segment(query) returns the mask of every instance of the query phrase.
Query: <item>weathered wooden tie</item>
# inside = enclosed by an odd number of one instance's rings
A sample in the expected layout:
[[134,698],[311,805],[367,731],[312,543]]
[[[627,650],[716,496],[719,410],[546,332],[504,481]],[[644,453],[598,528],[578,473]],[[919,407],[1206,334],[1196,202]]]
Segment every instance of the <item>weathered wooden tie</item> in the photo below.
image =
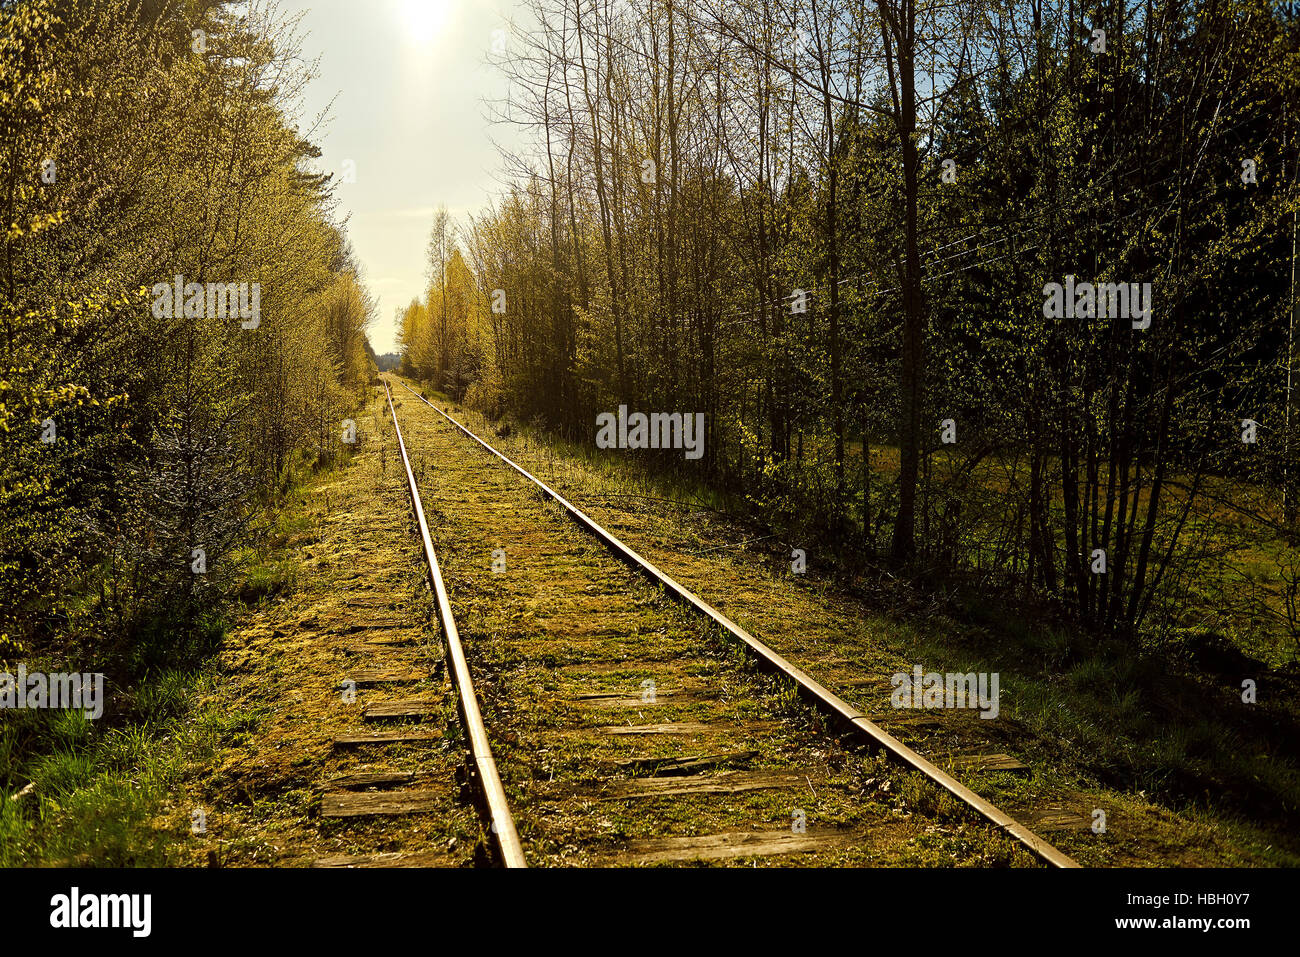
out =
[[396,853],[384,853],[361,855],[338,855],[319,858],[312,862],[312,868],[353,868],[452,867],[457,863],[453,857],[445,853],[433,851],[408,854]]
[[710,725],[698,722],[674,722],[653,724],[608,726],[598,729],[609,735],[687,735],[703,733],[710,730]]
[[801,833],[788,830],[741,832],[730,832],[698,836],[662,837],[630,840],[621,851],[603,857],[599,863],[608,865],[730,859],[744,857],[827,851],[849,846],[861,840],[860,835],[829,829],[810,830]]
[[431,812],[439,809],[445,798],[438,792],[426,790],[411,790],[407,791],[374,791],[370,792],[330,791],[322,794],[321,817],[332,818],[383,815],[399,815]]
[[1002,771],[1030,771],[1029,766],[1012,756],[1000,753],[992,754],[960,755],[951,759],[954,768],[971,771],[997,770]]
[[386,772],[362,772],[346,775],[332,779],[326,783],[329,789],[350,789],[387,786],[397,784],[409,784],[414,778],[413,772],[399,771],[390,771]]
[[359,735],[350,735],[338,737],[333,740],[333,747],[344,748],[371,745],[383,745],[405,743],[426,743],[441,740],[442,734],[438,732],[413,730]]
[[726,795],[781,788],[808,787],[806,776],[796,772],[774,772],[768,771],[752,772],[734,771],[715,774],[677,777],[654,777],[612,782],[592,797],[601,800],[622,800],[714,794]]
[[701,754],[676,757],[639,757],[615,760],[609,763],[618,768],[639,771],[647,771],[656,776],[665,776],[692,773],[726,763],[741,763],[757,756],[758,751],[745,750],[710,754]]

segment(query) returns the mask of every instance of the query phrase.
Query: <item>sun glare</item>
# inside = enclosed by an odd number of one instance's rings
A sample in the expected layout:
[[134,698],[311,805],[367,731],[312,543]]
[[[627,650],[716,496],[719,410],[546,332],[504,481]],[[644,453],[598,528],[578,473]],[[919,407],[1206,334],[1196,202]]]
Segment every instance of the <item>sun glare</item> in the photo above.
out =
[[446,19],[446,14],[451,0],[400,0],[399,8],[404,36],[408,42],[418,45],[426,45],[432,43],[437,37]]

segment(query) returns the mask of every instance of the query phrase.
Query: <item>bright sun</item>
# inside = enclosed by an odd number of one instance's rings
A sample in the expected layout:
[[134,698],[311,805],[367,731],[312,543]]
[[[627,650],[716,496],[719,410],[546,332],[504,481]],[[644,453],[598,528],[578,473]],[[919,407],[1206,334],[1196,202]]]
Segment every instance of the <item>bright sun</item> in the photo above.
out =
[[400,8],[403,29],[408,42],[419,45],[432,43],[436,38],[446,18],[446,14],[451,0],[400,0]]

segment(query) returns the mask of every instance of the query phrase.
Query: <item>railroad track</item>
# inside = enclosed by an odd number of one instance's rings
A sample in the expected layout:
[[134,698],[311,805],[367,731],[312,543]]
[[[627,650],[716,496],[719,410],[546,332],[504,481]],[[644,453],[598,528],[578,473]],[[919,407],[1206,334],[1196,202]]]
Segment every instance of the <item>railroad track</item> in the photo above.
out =
[[[385,392],[426,561],[478,788],[499,858],[507,866],[562,863],[595,864],[762,858],[798,853],[800,863],[910,863],[924,846],[969,847],[973,830],[992,826],[994,841],[1014,842],[1052,867],[1076,867],[1073,860],[890,734],[693,592],[679,584],[550,487],[401,382],[402,387],[438,417],[408,417],[405,435],[387,379]],[[881,758],[838,748],[835,733],[869,745],[931,791],[909,790],[911,805],[928,803],[937,826],[900,812]],[[438,486],[429,506],[462,616],[469,625],[480,687],[474,686],[420,490],[421,479]],[[802,708],[782,698],[790,687],[806,702]],[[432,472],[420,468],[431,451],[438,453]],[[460,522],[439,515],[442,508],[459,511]],[[932,799],[936,788],[947,794],[948,806]],[[734,639],[731,654],[717,632]],[[494,757],[486,725],[499,745]],[[754,677],[754,663],[770,676]]]
[[526,863],[516,829],[492,754],[470,671],[451,609],[450,601],[432,543],[416,480],[412,471],[404,439],[398,422],[389,387],[385,381],[386,395],[420,535],[445,643],[450,672],[454,680],[458,696],[457,704],[469,742],[469,748],[480,791],[487,806],[492,832],[503,863],[508,867],[525,867]]

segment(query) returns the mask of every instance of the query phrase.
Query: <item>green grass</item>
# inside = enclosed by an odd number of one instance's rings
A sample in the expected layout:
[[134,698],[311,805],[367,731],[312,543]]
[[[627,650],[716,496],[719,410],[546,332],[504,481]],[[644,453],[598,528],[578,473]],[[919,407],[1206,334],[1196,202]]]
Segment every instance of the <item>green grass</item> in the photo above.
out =
[[[129,715],[120,715],[116,724],[106,727],[76,711],[15,711],[0,730],[0,867],[64,865],[91,866],[163,866],[176,863],[175,845],[185,832],[157,825],[179,785],[187,761],[211,748],[220,731],[213,719],[195,721],[189,705],[192,695],[213,680],[201,671],[166,670],[135,687]],[[34,789],[20,800],[13,798],[26,782]]]
[[234,590],[234,597],[246,605],[252,605],[294,590],[299,582],[299,565],[293,545],[316,538],[316,530],[309,512],[304,507],[304,486],[300,484],[287,491],[274,511],[262,513],[250,533],[251,544],[237,552],[236,562],[241,571],[239,583]]
[[[997,671],[999,662],[1020,661],[1014,675],[1003,673],[1003,713],[1030,728],[1042,754],[1036,756],[1063,769],[1082,769],[1104,785],[1132,793],[1142,793],[1171,807],[1206,810],[1229,824],[1246,824],[1282,835],[1290,832],[1300,801],[1300,775],[1289,740],[1296,723],[1293,700],[1285,696],[1251,705],[1241,702],[1238,676],[1200,673],[1180,666],[1154,648],[1135,648],[1019,619],[1002,604],[987,603],[979,595],[965,595],[952,615],[950,626],[924,630],[915,646],[916,653],[939,669]],[[1300,851],[1294,845],[1281,862],[1296,864]],[[954,635],[961,643],[961,652],[954,650]]]
[[[255,731],[260,716],[225,707],[198,707],[194,704],[216,687],[215,658],[226,632],[226,619],[215,609],[200,616],[192,629],[178,629],[173,621],[155,620],[138,628],[105,685],[109,707],[102,719],[90,721],[79,711],[9,710],[0,717],[0,866],[172,866],[186,862],[183,846],[189,835],[189,808],[176,805],[191,766],[214,754],[219,744]],[[241,574],[229,597],[254,605],[295,588],[300,571],[290,546],[315,537],[312,519],[304,507],[307,481],[316,473],[307,457],[288,467],[277,498],[267,501],[251,527],[250,544],[238,554]],[[27,656],[27,671],[67,671],[57,661]],[[351,457],[344,455],[333,463],[337,469]]]

